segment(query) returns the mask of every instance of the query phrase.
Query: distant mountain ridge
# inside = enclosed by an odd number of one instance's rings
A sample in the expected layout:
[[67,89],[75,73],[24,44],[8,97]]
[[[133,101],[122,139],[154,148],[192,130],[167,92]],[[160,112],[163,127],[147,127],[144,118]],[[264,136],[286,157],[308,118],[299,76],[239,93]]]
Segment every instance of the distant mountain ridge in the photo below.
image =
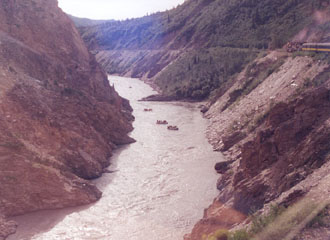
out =
[[[256,56],[257,52],[281,47],[312,22],[314,12],[325,8],[328,1],[320,0],[311,1],[305,0],[267,0],[263,1],[249,0],[190,0],[171,10],[132,20],[111,22],[89,27],[81,27],[80,32],[89,49],[95,53],[98,60],[109,73],[141,78],[154,82],[164,94],[181,98],[190,98],[199,99],[207,97],[215,90],[224,84],[233,74],[231,69],[240,69]],[[198,74],[190,69],[203,69],[203,74]],[[326,28],[326,23],[319,27]],[[218,59],[223,59],[220,64]],[[246,54],[247,50],[252,54]]]
[[93,26],[104,23],[111,22],[116,21],[114,20],[96,20],[85,18],[76,17],[69,14],[68,15],[77,27]]

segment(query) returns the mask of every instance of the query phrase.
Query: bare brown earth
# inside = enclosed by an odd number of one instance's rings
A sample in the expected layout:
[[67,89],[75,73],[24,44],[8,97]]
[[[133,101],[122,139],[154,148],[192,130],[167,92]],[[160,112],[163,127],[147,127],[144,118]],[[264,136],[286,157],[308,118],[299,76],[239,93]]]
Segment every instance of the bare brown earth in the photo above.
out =
[[[261,209],[266,205],[274,202],[288,206],[304,196],[323,201],[330,200],[329,163],[330,143],[330,80],[328,76],[320,82],[320,75],[330,71],[327,61],[318,61],[309,57],[291,57],[282,52],[272,52],[255,63],[253,68],[248,68],[238,76],[234,85],[213,104],[209,106],[209,111],[204,115],[212,121],[206,133],[215,150],[222,151],[226,157],[228,162],[216,165],[216,170],[221,174],[217,186],[219,190],[219,195],[212,205],[205,212],[204,217],[195,227],[187,239],[202,239],[202,235],[207,235],[221,228],[231,229],[244,221],[244,218],[237,218],[242,214],[247,214],[253,210]],[[271,74],[246,96],[242,93],[247,82],[251,81],[248,71],[256,73],[267,67],[270,62],[274,62],[284,57],[285,61],[278,69]],[[225,221],[227,217],[226,211],[233,211],[230,219]],[[325,239],[320,237],[315,239]]]
[[[112,150],[118,145],[134,141],[126,135],[132,128],[130,120],[132,120],[131,111],[128,101],[120,98],[113,88],[109,86],[106,75],[101,69],[93,56],[89,53],[70,19],[58,8],[56,0],[33,0],[29,1],[3,0],[0,4],[0,168],[0,213],[6,217],[44,209],[53,209],[90,203],[95,201],[101,197],[101,192],[87,180],[101,176],[103,169],[108,166]],[[15,230],[15,223],[6,221],[0,217],[0,240]]]

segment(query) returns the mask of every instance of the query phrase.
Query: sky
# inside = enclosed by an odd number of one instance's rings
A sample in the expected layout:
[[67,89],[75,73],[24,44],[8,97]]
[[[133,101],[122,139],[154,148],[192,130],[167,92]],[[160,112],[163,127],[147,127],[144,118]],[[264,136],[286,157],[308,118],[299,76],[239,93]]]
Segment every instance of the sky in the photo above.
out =
[[184,2],[184,0],[58,0],[60,8],[65,12],[71,15],[78,17],[94,19],[107,19],[124,20],[129,18],[133,18],[140,17],[159,11],[164,11],[172,8]]

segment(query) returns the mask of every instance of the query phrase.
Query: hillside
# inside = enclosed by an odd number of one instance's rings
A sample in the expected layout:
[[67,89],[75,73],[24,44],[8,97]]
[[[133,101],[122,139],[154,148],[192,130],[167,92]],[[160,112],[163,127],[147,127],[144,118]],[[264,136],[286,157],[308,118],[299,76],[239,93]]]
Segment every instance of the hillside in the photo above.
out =
[[[190,0],[172,10],[137,19],[102,24],[97,26],[80,28],[81,33],[90,50],[94,52],[98,61],[104,66],[108,73],[141,78],[156,84],[163,93],[178,98],[184,98],[203,99],[220,87],[229,86],[231,78],[238,70],[242,70],[247,63],[265,49],[272,49],[281,47],[307,26],[312,25],[315,11],[327,7],[327,1],[318,0],[314,1],[303,0],[299,1],[293,0],[288,1],[280,0],[273,1],[235,0],[226,1],[220,0]],[[315,27],[315,31],[321,34],[315,34],[314,40],[303,36],[301,40],[310,40],[325,41],[330,37],[322,35],[322,30],[327,28],[326,22]]]
[[58,8],[56,0],[45,0],[21,1],[8,0],[0,2],[0,159],[0,240],[15,231],[16,223],[7,221],[3,218],[45,209],[55,209],[94,202],[101,197],[101,192],[87,180],[101,176],[103,169],[109,165],[109,158],[117,145],[133,142],[126,134],[132,130],[131,119],[131,109],[127,100],[121,98],[109,84],[105,74],[91,54],[87,50],[72,21]]
[[73,21],[76,26],[79,27],[91,26],[98,25],[103,23],[115,21],[113,20],[96,20],[85,18],[81,18],[73,16],[68,14],[69,18]]

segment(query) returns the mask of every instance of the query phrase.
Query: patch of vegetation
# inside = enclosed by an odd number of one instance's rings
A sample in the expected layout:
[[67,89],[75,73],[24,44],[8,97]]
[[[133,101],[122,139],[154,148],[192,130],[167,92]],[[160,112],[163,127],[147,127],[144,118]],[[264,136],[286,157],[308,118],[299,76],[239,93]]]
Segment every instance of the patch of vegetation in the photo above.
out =
[[183,98],[203,99],[209,96],[211,92],[219,88],[235,74],[243,69],[245,65],[256,57],[258,53],[257,51],[231,48],[210,48],[206,49],[194,50],[188,52],[182,56],[164,70],[160,74],[155,81],[164,93],[171,96],[175,96]]
[[248,126],[248,131],[251,132],[252,132],[265,121],[267,117],[268,117],[271,110],[271,107],[269,107],[266,111],[260,114],[253,118],[252,122],[251,120]]
[[315,61],[319,61],[324,62],[328,64],[330,64],[330,54],[328,53],[322,52],[319,52],[315,53],[314,57],[313,57]]
[[308,218],[308,217],[318,206],[317,204],[307,200],[304,200],[290,207],[280,215],[264,228],[260,234],[256,235],[256,239],[268,240],[279,239],[285,239],[289,235],[291,231],[298,227],[304,220]]
[[[326,218],[328,216],[329,204],[317,204],[306,199],[303,200],[288,208],[276,206],[272,206],[267,214],[260,215],[254,214],[251,217],[252,222],[248,230],[244,229],[228,232],[227,230],[221,229],[208,236],[204,236],[204,240],[218,240],[217,236],[220,236],[227,240],[261,240],[294,239],[297,231],[293,230],[300,229],[302,224],[306,221],[307,227],[319,226],[323,226],[327,225]],[[314,214],[316,215],[311,219],[308,218]]]
[[61,92],[62,95],[66,96],[70,96],[74,95],[79,96],[84,96],[83,92],[79,90],[74,89],[69,87],[65,87],[67,88],[64,88]]
[[313,86],[316,87],[320,86],[324,83],[330,79],[330,67],[329,67],[315,77],[312,82]]
[[242,230],[238,230],[231,233],[230,232],[230,236],[229,240],[249,240],[250,238],[250,234],[244,229]]
[[222,110],[223,111],[229,107],[239,102],[241,98],[247,95],[253,91],[256,88],[273,73],[279,70],[280,67],[284,64],[285,60],[286,57],[282,57],[274,61],[270,60],[266,60],[263,62],[258,64],[256,61],[253,62],[248,65],[246,71],[246,77],[245,75],[246,80],[245,82],[241,88],[234,91],[234,92],[230,93],[230,99],[227,103]]
[[219,0],[188,0],[176,8],[169,11],[161,12],[141,18],[122,21],[108,22],[92,27],[85,27],[80,29],[84,39],[89,44],[95,46],[95,42],[99,47],[110,50],[121,49],[158,49],[159,47],[168,45],[173,49],[177,49],[189,45],[196,45],[200,47],[223,47],[246,48],[256,48],[260,49],[281,47],[298,32],[311,22],[313,10],[322,8],[322,0],[316,0],[312,1],[304,0],[299,1],[295,0],[266,0],[262,1],[250,0],[231,0],[227,1]]
[[300,56],[305,56],[313,58],[314,61],[319,61],[324,62],[328,64],[330,64],[330,54],[328,53],[323,52],[305,51],[296,51],[298,52],[294,52],[292,55],[293,58]]
[[74,89],[70,88],[64,88],[62,92],[60,92],[64,95],[73,95],[74,93]]
[[206,237],[205,235],[203,238],[203,240],[229,240],[229,231],[225,229],[221,229],[219,230],[218,230],[214,233],[209,236]]
[[254,214],[251,216],[252,220],[252,224],[250,229],[250,233],[253,235],[260,233],[263,229],[275,220],[279,215],[283,213],[285,209],[284,207],[280,207],[277,205],[273,205],[272,207],[271,205],[270,211],[265,215],[260,215]]
[[258,86],[268,77],[273,73],[277,71],[284,63],[285,61],[285,57],[282,57],[273,62],[268,62],[262,63],[258,65],[255,62],[250,65],[247,70],[246,75],[247,78],[252,78],[252,81],[247,81],[242,90],[243,90],[243,95],[245,96],[247,95]]
[[327,220],[329,219],[329,215],[330,205],[327,205],[323,210],[308,223],[307,228],[312,228],[325,227],[329,225],[330,224]]
[[220,229],[213,233],[208,236],[203,236],[203,240],[249,240],[250,238],[250,234],[245,230],[239,230],[231,232],[225,229]]

